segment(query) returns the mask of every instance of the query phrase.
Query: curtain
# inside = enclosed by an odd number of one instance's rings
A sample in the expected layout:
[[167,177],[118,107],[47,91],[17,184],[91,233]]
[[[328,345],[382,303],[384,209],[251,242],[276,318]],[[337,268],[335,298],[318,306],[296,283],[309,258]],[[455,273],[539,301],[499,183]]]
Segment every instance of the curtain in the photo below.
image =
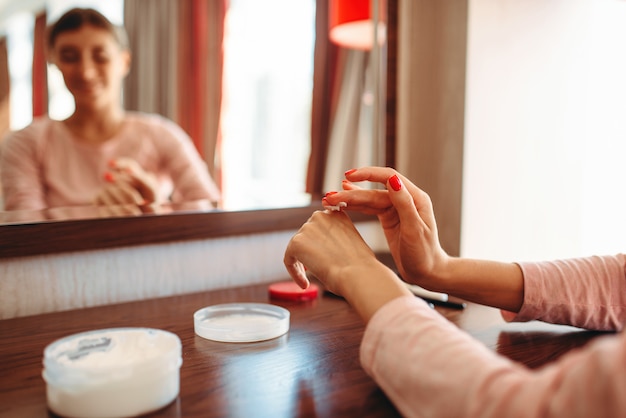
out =
[[124,2],[124,24],[128,32],[133,61],[129,75],[125,81],[124,104],[127,109],[161,114],[178,123],[191,137],[199,152],[206,161],[210,174],[219,182],[216,147],[218,143],[222,84],[222,47],[224,20],[228,1],[182,0],[135,0]]
[[6,135],[10,127],[10,111],[9,107],[10,101],[10,86],[8,62],[8,54],[7,37],[0,37],[0,141]]
[[132,65],[124,87],[124,104],[127,109],[160,114],[177,122],[178,110],[177,81],[179,77],[177,61],[177,55],[179,40],[177,19],[179,7],[176,1],[168,0],[134,0],[124,2],[124,24],[129,36],[129,42],[132,55]]
[[220,163],[218,150],[220,141],[220,118],[222,98],[223,56],[224,24],[229,0],[212,1],[198,0],[180,1],[179,25],[181,29],[188,28],[180,31],[181,40],[178,57],[180,78],[179,79],[179,107],[178,120],[190,133],[194,139],[199,139],[198,145],[216,182],[220,183]]
[[[10,90],[8,60],[8,54],[7,41],[6,37],[0,37],[0,142],[9,131],[10,127],[10,113],[9,104],[10,100],[9,96]],[[3,210],[3,201],[1,183],[0,186],[0,210]]]
[[33,118],[48,114],[47,74],[47,61],[45,55],[45,34],[47,22],[46,21],[46,12],[36,15],[34,29],[32,76]]
[[316,33],[314,51],[314,73],[311,118],[311,148],[307,172],[306,192],[310,194],[313,200],[319,200],[324,189],[324,174],[328,152],[330,125],[330,116],[333,112],[332,101],[333,83],[338,51],[338,47],[331,43],[328,35],[329,7],[328,0],[316,0]]
[[396,167],[396,155],[397,125],[396,121],[397,109],[397,74],[398,70],[397,66],[398,60],[398,7],[399,0],[387,0],[387,22],[386,63],[385,104],[384,135],[384,149],[385,166],[390,167]]

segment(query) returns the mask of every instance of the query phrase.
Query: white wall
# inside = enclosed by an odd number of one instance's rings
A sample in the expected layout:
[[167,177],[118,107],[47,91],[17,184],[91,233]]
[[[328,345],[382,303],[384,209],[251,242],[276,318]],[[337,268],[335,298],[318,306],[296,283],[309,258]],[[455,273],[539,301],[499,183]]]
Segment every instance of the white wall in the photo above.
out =
[[535,260],[626,251],[626,194],[624,187],[626,170],[626,0],[470,0],[469,19],[463,203],[461,253],[465,256],[507,260]]

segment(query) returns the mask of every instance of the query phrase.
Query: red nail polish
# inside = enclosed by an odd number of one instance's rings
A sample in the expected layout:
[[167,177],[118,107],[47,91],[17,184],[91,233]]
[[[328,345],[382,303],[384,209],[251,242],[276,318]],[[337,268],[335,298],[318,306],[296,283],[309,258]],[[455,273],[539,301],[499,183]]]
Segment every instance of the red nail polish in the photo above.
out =
[[109,172],[106,172],[104,175],[104,177],[105,181],[110,182],[114,182],[114,177],[113,173]]
[[329,197],[327,196],[333,195],[339,192],[333,191],[329,191],[331,192],[327,192],[324,197]]
[[391,187],[394,191],[399,191],[402,187],[402,183],[400,179],[397,175],[392,175],[388,180],[389,183]]
[[344,174],[346,176],[347,176],[357,171],[357,169],[349,169],[351,170],[347,170]]

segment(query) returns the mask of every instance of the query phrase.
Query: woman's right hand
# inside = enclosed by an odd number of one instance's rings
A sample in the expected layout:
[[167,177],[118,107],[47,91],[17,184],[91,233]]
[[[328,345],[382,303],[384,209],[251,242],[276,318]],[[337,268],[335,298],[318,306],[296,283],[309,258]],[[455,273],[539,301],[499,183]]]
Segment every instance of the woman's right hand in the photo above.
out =
[[[346,179],[343,183],[343,191],[327,194],[324,198],[324,204],[335,206],[342,202],[348,203],[346,209],[377,215],[385,234],[392,255],[400,273],[405,281],[424,285],[428,285],[428,279],[440,276],[450,258],[442,248],[439,241],[436,221],[430,196],[392,168],[374,167],[365,167],[346,172]],[[364,189],[355,184],[364,181],[380,183],[386,186],[386,190],[378,190]]]
[[125,216],[142,215],[145,211],[141,208],[146,206],[143,198],[139,192],[128,183],[124,181],[109,180],[111,181],[101,189],[92,202],[97,208],[99,217]]
[[158,185],[154,176],[144,170],[136,161],[126,158],[120,158],[110,162],[110,171],[105,173],[105,179],[107,183],[98,193],[93,200],[94,205],[98,206],[102,216],[117,216],[136,215],[144,213],[155,213],[159,205]]

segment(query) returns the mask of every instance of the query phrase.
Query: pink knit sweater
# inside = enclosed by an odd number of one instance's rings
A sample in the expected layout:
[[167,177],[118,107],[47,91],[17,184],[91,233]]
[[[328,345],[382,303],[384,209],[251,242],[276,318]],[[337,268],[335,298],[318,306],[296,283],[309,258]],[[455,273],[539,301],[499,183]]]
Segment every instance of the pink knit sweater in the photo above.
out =
[[147,171],[156,175],[160,182],[162,199],[177,202],[206,199],[214,201],[219,200],[219,190],[209,175],[205,165],[187,134],[177,124],[157,115],[128,112],[123,127],[117,135],[104,143],[95,145],[80,141],[60,122],[44,117],[36,119],[27,127],[11,134],[3,140],[0,156],[0,177],[2,184],[5,210],[36,210],[55,207],[88,205],[105,184],[104,176],[109,160],[125,156],[135,160]]
[[[568,353],[554,363],[536,370],[530,370],[497,354],[472,338],[426,305],[422,300],[412,297],[403,297],[390,302],[378,311],[367,326],[361,348],[361,361],[364,368],[378,383],[404,416],[431,417],[626,417],[626,334],[622,332],[597,338],[582,349]],[[524,304],[517,315],[503,313],[505,319],[519,321],[537,320],[591,329],[620,331],[626,322],[626,255],[618,255],[538,263],[521,263],[525,286]]]

